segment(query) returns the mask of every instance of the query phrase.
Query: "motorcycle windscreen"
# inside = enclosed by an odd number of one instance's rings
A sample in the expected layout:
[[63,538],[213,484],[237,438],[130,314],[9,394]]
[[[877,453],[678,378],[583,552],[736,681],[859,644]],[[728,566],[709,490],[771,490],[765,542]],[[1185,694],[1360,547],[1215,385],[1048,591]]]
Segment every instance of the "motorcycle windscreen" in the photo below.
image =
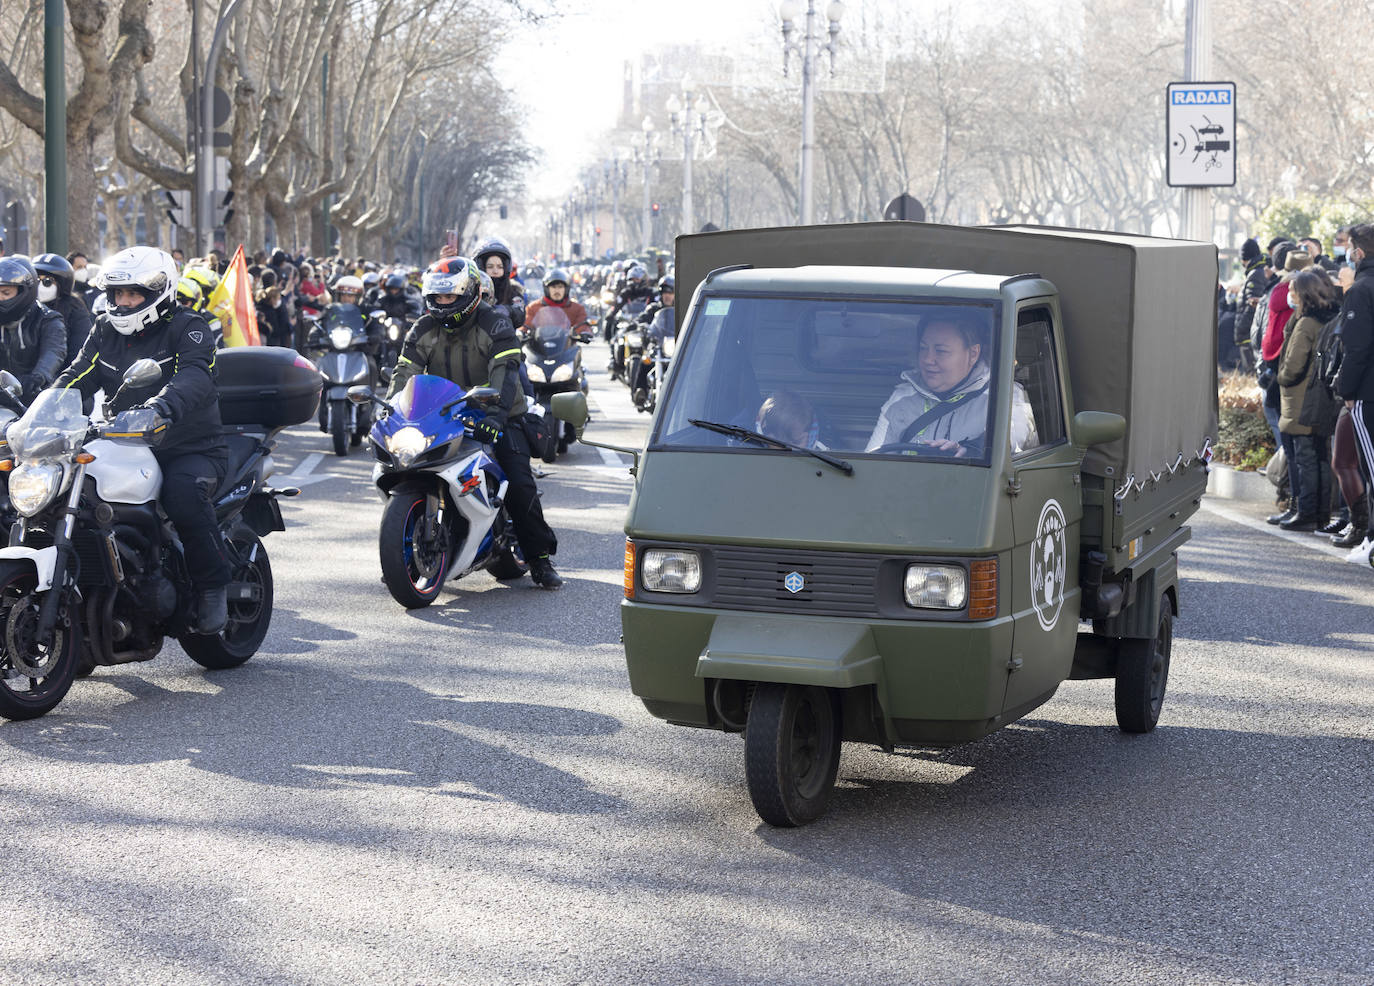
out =
[[551,306],[546,306],[537,311],[534,318],[528,327],[536,347],[547,358],[568,348],[571,331],[571,324],[566,314],[562,309]]
[[335,304],[328,309],[326,319],[326,330],[332,330],[336,328],[346,328],[356,333],[363,330],[365,323],[364,315],[356,305],[348,304]]
[[436,413],[446,405],[463,395],[464,391],[450,380],[434,375],[421,374],[410,378],[392,402],[398,413],[410,421],[417,421]]

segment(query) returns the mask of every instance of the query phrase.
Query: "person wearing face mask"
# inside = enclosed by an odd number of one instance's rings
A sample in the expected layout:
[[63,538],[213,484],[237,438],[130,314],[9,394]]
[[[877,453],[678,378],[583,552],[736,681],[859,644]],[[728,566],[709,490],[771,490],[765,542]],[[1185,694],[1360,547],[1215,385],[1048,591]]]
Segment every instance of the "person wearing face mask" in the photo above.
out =
[[[1365,481],[1365,496],[1369,495],[1371,470],[1374,466],[1374,225],[1362,224],[1351,228],[1349,259],[1356,263],[1354,278],[1343,299],[1340,315],[1340,333],[1343,353],[1334,391],[1349,409]],[[1364,543],[1374,543],[1374,518],[1366,508]]]
[[59,254],[45,253],[34,258],[33,264],[39,278],[38,295],[39,302],[57,312],[63,319],[67,332],[67,354],[74,354],[80,350],[93,325],[93,319],[82,298],[74,293],[75,273],[69,262]]
[[1335,422],[1318,422],[1303,413],[1310,387],[1321,386],[1312,372],[1322,329],[1339,310],[1339,295],[1327,274],[1318,267],[1300,271],[1290,283],[1290,301],[1295,314],[1286,331],[1275,378],[1281,393],[1280,433],[1289,464],[1291,496],[1288,517],[1278,523],[1282,529],[1297,531],[1315,531],[1328,523],[1332,489],[1332,479],[1327,443]]
[[90,402],[101,388],[108,395],[119,393],[126,370],[140,358],[153,358],[162,368],[161,380],[130,395],[133,404],[153,409],[166,428],[154,452],[162,471],[161,504],[181,540],[197,597],[196,633],[219,633],[227,623],[226,589],[231,574],[219,534],[211,498],[227,471],[227,447],[223,438],[217,386],[214,377],[215,348],[212,333],[204,317],[175,301],[179,271],[170,255],[157,248],[142,246],[123,250],[109,259],[98,282],[107,294],[107,306],[76,357],[53,386],[76,389]]
[[38,303],[38,275],[29,259],[20,254],[0,258],[0,369],[6,369],[18,377],[23,387],[23,401],[29,402],[52,382],[64,365],[67,353],[67,331],[60,314]]

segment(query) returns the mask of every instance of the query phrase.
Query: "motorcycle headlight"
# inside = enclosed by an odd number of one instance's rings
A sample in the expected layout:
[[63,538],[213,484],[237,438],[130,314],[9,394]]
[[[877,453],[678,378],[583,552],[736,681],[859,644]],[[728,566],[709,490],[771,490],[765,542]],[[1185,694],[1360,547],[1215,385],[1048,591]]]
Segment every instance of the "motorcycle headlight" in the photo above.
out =
[[968,579],[965,571],[961,566],[939,565],[912,565],[907,568],[904,581],[904,597],[908,606],[926,609],[955,610],[962,609],[967,599]]
[[571,380],[573,377],[573,367],[571,362],[559,365],[554,371],[552,375],[551,382],[562,382]]
[[353,336],[352,330],[344,327],[337,327],[330,330],[330,336],[331,342],[334,348],[340,350],[346,350],[350,346]]
[[394,342],[400,338],[400,332],[398,326],[393,323],[390,326],[388,330],[388,336],[390,340]]
[[19,514],[26,517],[35,515],[50,503],[60,492],[63,470],[59,465],[52,463],[20,465],[11,472],[9,480],[9,494],[12,505]]
[[407,468],[415,458],[429,446],[433,438],[425,436],[418,428],[404,426],[385,440],[386,447],[399,467]]
[[699,555],[695,551],[668,549],[650,549],[644,552],[641,568],[641,582],[646,590],[658,592],[681,593],[695,593],[700,589],[702,580],[702,569]]
[[540,365],[536,363],[527,363],[527,373],[532,383],[546,383],[547,379]]

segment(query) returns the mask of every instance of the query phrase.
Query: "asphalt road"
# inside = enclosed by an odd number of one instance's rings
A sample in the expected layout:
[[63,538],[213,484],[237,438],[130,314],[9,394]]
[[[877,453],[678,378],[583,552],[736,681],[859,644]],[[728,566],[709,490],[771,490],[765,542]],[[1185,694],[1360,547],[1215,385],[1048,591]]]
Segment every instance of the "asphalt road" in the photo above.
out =
[[[1160,729],[1140,738],[1116,731],[1109,682],[1071,682],[1029,719],[966,748],[893,754],[847,745],[830,813],[805,830],[762,827],[743,787],[742,738],[671,727],[650,717],[629,692],[617,636],[627,472],[580,445],[541,481],[547,515],[560,534],[561,593],[469,577],[428,610],[405,613],[380,585],[375,540],[380,511],[365,456],[310,458],[328,448],[327,436],[302,428],[283,437],[280,472],[321,477],[285,509],[288,530],[267,539],[276,577],[277,611],[264,649],[241,669],[207,674],[172,645],[153,663],[100,670],[43,720],[0,725],[0,981],[7,983],[680,983],[1352,984],[1374,983],[1374,727],[1374,577],[1302,538],[1278,539],[1235,503],[1200,512],[1181,561],[1183,580],[1170,686]],[[596,379],[597,436],[633,443],[644,429],[620,387]]]

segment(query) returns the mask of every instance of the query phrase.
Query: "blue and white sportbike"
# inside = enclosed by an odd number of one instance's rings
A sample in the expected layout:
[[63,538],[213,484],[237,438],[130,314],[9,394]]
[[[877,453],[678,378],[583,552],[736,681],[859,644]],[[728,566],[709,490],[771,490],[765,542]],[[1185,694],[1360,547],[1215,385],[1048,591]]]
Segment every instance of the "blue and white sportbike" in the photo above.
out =
[[499,580],[519,579],[526,571],[504,503],[509,482],[489,448],[473,437],[472,429],[500,397],[491,387],[465,390],[443,377],[417,374],[388,404],[363,387],[350,388],[349,397],[357,402],[375,401],[391,412],[374,424],[368,437],[378,461],[373,477],[385,503],[379,535],[379,554],[383,579],[393,597],[406,608],[425,607],[434,601],[445,582],[485,568]]

